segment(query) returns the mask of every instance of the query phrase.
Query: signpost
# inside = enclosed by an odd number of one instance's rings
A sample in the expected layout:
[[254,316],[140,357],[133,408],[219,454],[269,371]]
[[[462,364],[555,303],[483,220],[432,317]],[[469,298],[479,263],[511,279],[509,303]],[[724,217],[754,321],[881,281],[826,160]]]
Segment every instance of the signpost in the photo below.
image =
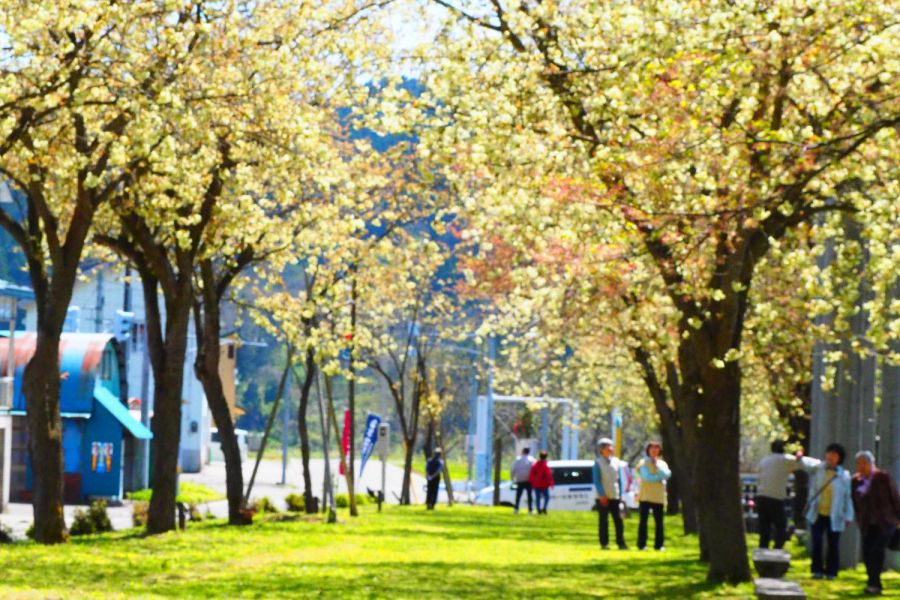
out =
[[386,497],[386,464],[389,448],[390,427],[388,422],[383,422],[378,425],[377,432],[377,439],[375,447],[378,452],[381,462],[381,492],[378,498],[378,511],[381,512],[383,503]]

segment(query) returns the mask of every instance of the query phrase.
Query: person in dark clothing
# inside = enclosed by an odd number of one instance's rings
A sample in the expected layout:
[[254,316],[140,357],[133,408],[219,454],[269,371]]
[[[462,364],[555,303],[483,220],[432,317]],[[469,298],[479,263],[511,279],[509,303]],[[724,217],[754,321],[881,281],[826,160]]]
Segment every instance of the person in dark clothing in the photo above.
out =
[[427,484],[426,503],[427,510],[434,510],[438,494],[440,481],[443,470],[442,452],[440,448],[436,448],[433,452],[432,456],[426,464],[426,480]]
[[857,521],[862,534],[863,555],[868,577],[865,593],[871,595],[880,595],[883,590],[881,579],[881,574],[884,568],[886,548],[900,522],[900,497],[896,484],[888,473],[876,468],[873,454],[867,450],[856,454],[856,471],[852,480],[852,495]]

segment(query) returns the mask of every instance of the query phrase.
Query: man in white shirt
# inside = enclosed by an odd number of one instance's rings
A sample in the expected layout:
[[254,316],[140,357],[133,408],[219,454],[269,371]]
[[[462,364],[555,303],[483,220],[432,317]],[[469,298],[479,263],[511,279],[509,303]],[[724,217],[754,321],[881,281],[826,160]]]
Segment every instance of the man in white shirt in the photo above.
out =
[[530,454],[530,448],[524,447],[520,455],[513,464],[510,470],[510,478],[516,485],[515,513],[519,513],[519,508],[521,497],[523,492],[527,492],[528,510],[531,515],[533,512],[533,498],[530,477],[531,467],[536,461]]
[[774,527],[774,549],[783,549],[787,536],[787,521],[785,507],[788,480],[791,474],[803,467],[798,457],[784,453],[784,441],[777,440],[771,443],[771,453],[762,459],[758,467],[759,474],[755,501],[759,522],[759,548],[768,548]]

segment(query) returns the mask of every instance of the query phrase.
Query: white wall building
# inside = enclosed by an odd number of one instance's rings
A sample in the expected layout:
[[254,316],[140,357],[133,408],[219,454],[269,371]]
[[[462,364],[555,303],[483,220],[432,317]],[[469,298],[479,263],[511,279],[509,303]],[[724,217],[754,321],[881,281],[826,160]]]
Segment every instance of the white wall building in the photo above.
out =
[[[126,303],[126,286],[124,269],[101,264],[85,268],[74,289],[66,330],[76,332],[115,332],[118,312],[124,310]],[[179,461],[182,472],[199,472],[208,461],[211,417],[201,384],[195,376],[193,366],[197,348],[195,337],[190,334],[184,370],[181,440]],[[152,371],[146,358],[144,347],[145,341],[144,325],[145,319],[144,297],[140,277],[133,273],[130,277],[130,311],[135,314],[126,353],[127,366],[126,370],[127,392],[130,407],[135,411],[140,404],[131,399],[149,402],[151,416],[154,387]],[[33,305],[27,305],[26,330],[36,330],[36,316]],[[165,305],[160,299],[163,323],[165,319]]]

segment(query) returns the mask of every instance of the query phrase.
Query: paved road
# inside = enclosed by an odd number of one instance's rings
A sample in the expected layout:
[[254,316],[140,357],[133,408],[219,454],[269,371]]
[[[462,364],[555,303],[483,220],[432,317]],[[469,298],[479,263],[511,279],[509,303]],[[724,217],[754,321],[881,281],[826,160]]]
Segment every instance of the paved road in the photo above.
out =
[[[261,461],[251,498],[267,496],[280,508],[284,508],[284,498],[291,493],[302,493],[302,469],[300,459],[291,459],[288,465],[286,485],[281,485],[282,471],[282,461]],[[31,504],[12,503],[6,513],[0,514],[0,522],[11,528],[15,537],[21,538],[33,520]],[[195,474],[181,474],[182,481],[198,482],[225,494],[225,463],[217,462],[205,466],[203,472]],[[386,494],[388,503],[396,503],[402,486],[402,469],[388,463],[386,470]],[[365,493],[367,487],[378,490],[381,482],[381,461],[370,460],[358,485],[358,492]],[[132,504],[127,501],[122,506],[109,508],[108,513],[114,529],[132,528]],[[321,497],[325,463],[324,459],[313,459],[309,465],[316,497]],[[201,506],[201,512],[210,512],[218,517],[227,516],[227,501],[217,501]],[[424,502],[424,478],[413,474],[412,503]],[[245,490],[253,468],[253,460],[248,460],[243,465]],[[77,506],[65,506],[66,523],[71,523],[76,510],[85,508]],[[337,493],[346,493],[346,483],[343,477],[337,476]],[[331,467],[333,475],[337,475],[338,461],[333,461]]]
[[[289,493],[302,493],[303,478],[300,459],[289,459],[286,484],[282,485],[282,462],[266,460],[261,462],[251,495],[255,498],[267,496],[279,505]],[[197,474],[182,474],[182,480],[196,482],[225,493],[225,472],[224,463],[216,462],[206,466],[202,472]],[[357,493],[365,493],[367,487],[378,491],[381,486],[381,461],[371,459],[367,464],[361,480],[357,481]],[[386,495],[388,503],[396,503],[402,487],[403,469],[388,463],[386,469]],[[312,459],[310,463],[310,472],[316,496],[321,497],[324,478],[325,463],[324,459]],[[413,504],[424,502],[424,478],[413,474],[412,497]],[[338,461],[331,461],[331,471],[336,480],[338,493],[346,493],[346,483],[343,477],[338,475]],[[252,472],[254,460],[245,461],[243,470],[245,490]],[[355,470],[359,471],[359,461]]]

